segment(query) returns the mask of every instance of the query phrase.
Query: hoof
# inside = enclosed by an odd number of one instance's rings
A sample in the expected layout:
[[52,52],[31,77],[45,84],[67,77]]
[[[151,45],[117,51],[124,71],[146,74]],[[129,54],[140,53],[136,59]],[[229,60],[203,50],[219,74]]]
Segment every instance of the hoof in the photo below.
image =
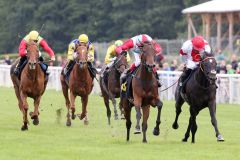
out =
[[28,130],[28,126],[24,126],[24,124],[21,128],[21,131],[27,131]]
[[185,139],[182,139],[182,142],[187,142],[187,139],[183,138]]
[[174,129],[178,129],[179,125],[177,123],[173,123],[172,128]]
[[135,128],[134,134],[141,134],[141,133],[140,129]]
[[217,141],[220,142],[224,142],[225,141],[223,137],[220,135],[217,136]]
[[84,120],[84,125],[88,125],[89,123],[89,121]]
[[114,118],[114,120],[118,120],[118,115],[115,115]]
[[73,121],[76,117],[76,116],[75,114],[71,116],[71,117]]
[[67,121],[66,124],[66,126],[70,127],[71,125],[71,121]]
[[77,115],[81,121],[83,119],[87,116],[82,114],[77,114]]
[[38,125],[39,123],[39,119],[38,118],[34,118],[33,121],[33,122],[34,125]]
[[153,135],[158,136],[160,133],[159,129],[154,128],[153,133]]
[[142,143],[147,143],[147,140],[143,140]]

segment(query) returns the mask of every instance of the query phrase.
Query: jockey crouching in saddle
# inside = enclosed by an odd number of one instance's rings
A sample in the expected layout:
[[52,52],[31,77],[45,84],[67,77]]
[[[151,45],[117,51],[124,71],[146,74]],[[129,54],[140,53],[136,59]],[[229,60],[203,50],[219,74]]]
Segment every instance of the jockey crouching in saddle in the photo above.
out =
[[[109,70],[109,68],[111,68],[112,67],[114,63],[117,58],[116,47],[120,46],[124,43],[122,42],[124,41],[118,40],[113,43],[115,44],[110,45],[107,50],[107,52],[105,58],[105,66],[100,76],[103,77],[105,73],[107,74]],[[129,63],[131,59],[130,58],[129,53],[127,53],[127,62]]]
[[185,68],[180,78],[180,84],[179,82],[180,89],[183,93],[187,92],[185,90],[185,86],[186,82],[185,82],[188,78],[192,71],[198,66],[202,56],[201,55],[205,53],[211,53],[211,49],[207,41],[202,38],[204,37],[200,36],[195,36],[192,40],[188,40],[184,42],[181,49],[180,50],[180,54],[182,57],[182,59],[185,64]]
[[[161,46],[148,35],[146,34],[142,34],[133,37],[125,41],[123,45],[119,46],[116,48],[116,52],[119,54],[123,51],[127,50],[132,49],[135,58],[135,62],[132,64],[130,68],[125,70],[121,76],[120,80],[122,84],[124,81],[125,83],[128,74],[133,72],[140,64],[141,60],[140,57],[142,44],[146,42],[148,42],[152,43],[153,46],[156,51],[156,54],[161,54],[162,50]],[[154,67],[153,72],[154,70],[155,76],[156,78],[158,83],[158,87],[161,87],[161,84],[159,80],[159,76],[158,76],[156,67]]]
[[[55,61],[55,55],[52,49],[50,48],[45,39],[42,38],[37,31],[33,30],[27,35],[23,38],[19,46],[19,52],[18,52],[20,57],[21,57],[19,62],[14,70],[14,74],[18,76],[19,78],[20,74],[20,73],[24,66],[25,62],[27,59],[27,43],[29,43],[31,39],[32,40],[36,43],[37,43],[37,45],[42,47],[49,55],[51,57],[51,61]],[[47,65],[42,63],[40,63],[41,66],[47,76],[49,75],[49,73],[47,69]],[[41,57],[41,53],[39,50],[39,60],[42,61],[43,61],[43,58]]]
[[85,34],[81,34],[78,38],[71,41],[68,47],[67,59],[68,59],[67,63],[64,68],[63,73],[64,76],[67,77],[69,76],[72,69],[75,63],[74,59],[77,57],[76,48],[77,45],[86,46],[88,51],[88,56],[87,61],[89,68],[90,66],[91,71],[91,75],[95,77],[96,77],[97,70],[94,67],[92,63],[93,63],[94,59],[94,47],[92,43],[89,40],[88,36]]

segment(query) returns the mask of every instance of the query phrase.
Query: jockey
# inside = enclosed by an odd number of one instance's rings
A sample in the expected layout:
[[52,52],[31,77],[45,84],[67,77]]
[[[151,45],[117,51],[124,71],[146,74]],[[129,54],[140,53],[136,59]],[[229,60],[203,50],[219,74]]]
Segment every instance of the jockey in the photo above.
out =
[[[106,65],[102,72],[101,76],[103,77],[105,71],[106,72],[107,72],[109,68],[113,65],[115,60],[116,60],[117,56],[116,58],[117,54],[116,56],[116,47],[117,47],[123,44],[123,41],[119,40],[118,40],[116,41],[115,42],[115,43],[108,47],[106,56],[105,57],[105,63]],[[129,54],[127,52],[127,62],[129,63],[131,59],[130,58]]]
[[72,40],[69,45],[68,48],[67,59],[68,59],[67,63],[64,68],[63,73],[65,77],[73,66],[74,64],[74,54],[76,51],[76,45],[83,45],[87,46],[88,52],[88,59],[87,59],[89,67],[93,70],[96,71],[95,67],[94,69],[92,62],[93,64],[94,58],[94,47],[93,45],[89,40],[88,36],[86,34],[82,34],[77,38],[79,39]]
[[[27,50],[26,52],[27,46],[27,42],[28,44],[30,40],[32,40],[42,47],[49,55],[50,56],[52,61],[55,61],[55,55],[53,51],[48,45],[45,39],[42,38],[37,31],[33,30],[27,35],[23,38],[19,46],[19,51],[18,51],[20,58],[21,56],[19,63],[17,64],[15,70],[14,68],[14,73],[17,75],[21,74],[20,73],[20,69],[27,58],[26,56],[27,54]],[[41,52],[39,52],[39,56],[41,56]]]
[[[135,56],[135,62],[131,65],[130,69],[125,70],[121,77],[121,82],[124,82],[129,71],[131,72],[137,67],[140,65],[140,55],[141,51],[142,43],[146,42],[150,42],[153,44],[155,51],[156,49],[156,54],[162,54],[162,50],[161,46],[148,35],[146,34],[143,34],[135,36],[130,39],[126,40],[123,45],[119,46],[116,48],[116,52],[119,54],[124,50],[128,50],[132,48],[133,48],[134,58]],[[161,82],[160,84],[159,79],[156,68],[154,68],[154,72],[157,80],[158,82],[158,86],[161,87]]]
[[203,52],[210,53],[211,53],[211,49],[207,41],[202,38],[204,37],[200,36],[196,36],[191,40],[187,40],[187,41],[183,43],[182,47],[180,50],[180,54],[182,57],[184,64],[185,62],[186,68],[181,76],[180,81],[180,87],[185,88],[183,87],[182,87],[185,80],[188,78],[192,71],[193,70],[196,68],[199,63],[199,62],[201,59],[201,54],[205,53]]

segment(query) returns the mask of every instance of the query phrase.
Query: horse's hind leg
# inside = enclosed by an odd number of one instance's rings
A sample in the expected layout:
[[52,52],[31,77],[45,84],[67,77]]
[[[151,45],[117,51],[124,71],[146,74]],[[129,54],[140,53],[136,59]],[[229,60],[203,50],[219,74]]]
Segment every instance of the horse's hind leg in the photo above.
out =
[[124,110],[122,105],[120,101],[119,103],[119,107],[121,114],[121,119],[125,119],[124,114]]
[[39,114],[39,110],[38,110],[40,102],[41,96],[37,97],[34,99],[34,111],[31,115],[30,113],[31,119],[33,119],[33,123],[34,125],[38,125],[39,124],[39,120],[38,116]]
[[71,118],[74,120],[76,116],[75,113],[75,103],[76,95],[73,94],[71,90],[70,91],[70,97],[71,107],[72,115],[71,113]]
[[218,129],[217,121],[216,116],[216,104],[214,101],[214,104],[210,104],[209,106],[209,110],[211,118],[211,122],[215,130],[216,135],[217,139],[217,141],[224,141],[224,139],[220,133]]
[[120,101],[123,101],[121,102],[123,106],[124,110],[124,113],[126,120],[127,136],[127,141],[129,141],[130,135],[130,130],[132,122],[131,121],[131,108],[133,107],[129,106],[129,102],[125,99]]
[[147,122],[149,115],[150,106],[149,105],[147,106],[142,107],[143,113],[143,119],[142,126],[143,138],[142,142],[145,143],[147,143],[146,134],[147,129],[148,127]]
[[184,100],[179,93],[176,97],[175,107],[176,111],[176,115],[174,123],[172,125],[173,130],[174,129],[178,129],[179,125],[178,124],[178,118],[180,114],[182,111],[182,109],[181,108],[184,102]]
[[114,107],[114,119],[117,120],[118,118],[117,108],[116,103],[116,99],[115,98],[111,98],[112,103]]
[[159,99],[159,101],[157,105],[158,112],[156,121],[156,125],[153,131],[153,135],[157,136],[161,133],[160,132],[159,126],[161,122],[160,119],[161,115],[161,111],[163,104]]
[[66,126],[71,126],[71,122],[69,110],[70,108],[70,102],[68,94],[68,87],[63,77],[61,76],[62,91],[64,96],[67,110],[67,116],[66,114],[67,119]]
[[111,121],[110,123],[111,114],[111,111],[109,105],[109,97],[108,96],[103,94],[104,101],[107,111],[108,124],[110,125]]

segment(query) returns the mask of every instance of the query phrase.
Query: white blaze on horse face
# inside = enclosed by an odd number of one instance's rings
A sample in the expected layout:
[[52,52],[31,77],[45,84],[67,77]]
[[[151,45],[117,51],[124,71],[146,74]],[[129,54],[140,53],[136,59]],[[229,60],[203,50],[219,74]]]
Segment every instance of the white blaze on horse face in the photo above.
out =
[[211,70],[212,75],[213,74],[216,74],[216,70]]
[[213,61],[214,60],[210,59],[209,62],[212,63]]

